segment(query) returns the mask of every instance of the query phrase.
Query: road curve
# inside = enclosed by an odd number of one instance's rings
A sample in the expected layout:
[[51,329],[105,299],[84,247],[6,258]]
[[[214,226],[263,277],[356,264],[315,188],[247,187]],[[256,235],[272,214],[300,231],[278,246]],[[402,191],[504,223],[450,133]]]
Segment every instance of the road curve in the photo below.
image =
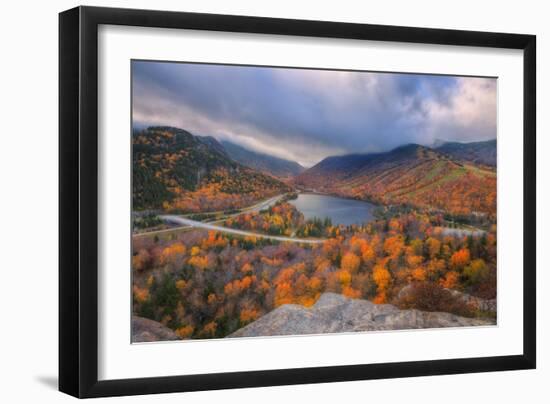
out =
[[280,194],[258,203],[255,205],[243,209],[238,213],[236,215],[242,214],[243,213],[258,212],[264,209],[266,209],[275,204],[286,195],[284,194]]
[[236,229],[229,228],[209,223],[205,223],[184,218],[172,215],[160,215],[159,217],[163,220],[172,223],[211,230],[243,236],[249,236],[258,238],[262,238],[286,242],[290,242],[312,244],[319,244],[324,242],[324,239],[305,239],[281,236],[275,236]]
[[[229,218],[241,215],[241,214],[257,212],[266,209],[275,204],[281,199],[285,196],[285,194],[281,194],[267,199],[256,204],[242,209],[236,213],[229,215],[227,215],[221,219],[215,221],[209,222],[213,224],[223,222]],[[171,232],[184,229],[192,227],[188,225],[184,225],[184,226],[172,228],[135,233],[131,236],[136,237],[149,236],[153,234],[157,234]],[[208,213],[223,213],[223,210],[218,212],[205,212]]]

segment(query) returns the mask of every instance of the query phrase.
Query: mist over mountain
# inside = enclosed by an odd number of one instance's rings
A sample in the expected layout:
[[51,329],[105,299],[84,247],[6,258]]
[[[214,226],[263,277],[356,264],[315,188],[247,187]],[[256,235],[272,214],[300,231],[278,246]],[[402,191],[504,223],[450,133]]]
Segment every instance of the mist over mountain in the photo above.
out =
[[456,159],[496,167],[497,157],[497,146],[496,139],[493,140],[467,143],[453,142],[445,142],[435,148],[440,152],[448,155]]
[[292,177],[299,174],[305,170],[299,163],[269,155],[252,151],[234,143],[227,141],[222,141],[221,144],[230,158],[244,165],[262,172],[270,174],[274,176],[283,178]]
[[232,158],[227,154],[227,153],[225,149],[222,145],[218,140],[211,136],[197,136],[196,138],[200,141],[202,142],[226,157]]

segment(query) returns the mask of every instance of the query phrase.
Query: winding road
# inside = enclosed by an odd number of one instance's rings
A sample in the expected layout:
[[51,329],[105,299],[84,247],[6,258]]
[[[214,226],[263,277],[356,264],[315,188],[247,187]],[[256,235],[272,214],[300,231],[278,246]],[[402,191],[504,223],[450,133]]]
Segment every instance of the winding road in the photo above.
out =
[[307,239],[282,236],[276,236],[249,231],[230,228],[214,224],[222,222],[232,217],[247,213],[258,212],[271,206],[278,202],[285,194],[281,194],[270,198],[257,204],[241,210],[240,212],[227,216],[222,219],[208,223],[192,220],[185,217],[173,215],[159,215],[159,218],[168,223],[181,225],[181,227],[172,228],[141,233],[134,234],[134,237],[149,235],[166,232],[170,232],[188,228],[200,228],[243,236],[248,236],[286,242],[290,242],[312,244],[318,244],[323,243],[326,239]]
[[167,222],[211,230],[243,236],[249,236],[287,242],[293,242],[315,244],[323,243],[325,239],[306,239],[290,237],[269,235],[242,230],[229,228],[209,223],[200,222],[172,215],[161,215],[159,217]]

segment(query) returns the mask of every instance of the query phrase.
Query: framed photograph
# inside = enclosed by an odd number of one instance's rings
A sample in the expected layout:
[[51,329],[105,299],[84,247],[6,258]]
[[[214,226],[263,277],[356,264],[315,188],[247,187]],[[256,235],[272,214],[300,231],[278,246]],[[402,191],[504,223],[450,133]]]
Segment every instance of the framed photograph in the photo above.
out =
[[59,14],[60,148],[60,262],[59,389],[78,398],[479,372],[536,368],[535,154],[536,36],[526,35],[173,12],[80,7]]

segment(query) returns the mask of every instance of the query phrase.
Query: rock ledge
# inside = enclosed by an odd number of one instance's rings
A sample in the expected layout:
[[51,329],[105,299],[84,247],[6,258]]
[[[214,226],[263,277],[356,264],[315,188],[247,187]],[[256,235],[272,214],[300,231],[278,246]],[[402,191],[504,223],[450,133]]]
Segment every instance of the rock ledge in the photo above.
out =
[[494,325],[496,321],[461,317],[453,314],[441,312],[427,312],[416,310],[401,310],[392,305],[386,304],[378,305],[366,300],[353,299],[334,293],[324,293],[315,304],[310,308],[292,304],[283,305],[233,333],[228,337],[244,337],[313,334],[366,331],[432,328]]
[[137,316],[132,316],[132,342],[145,342],[168,341],[178,340],[180,339],[175,332],[156,321]]

